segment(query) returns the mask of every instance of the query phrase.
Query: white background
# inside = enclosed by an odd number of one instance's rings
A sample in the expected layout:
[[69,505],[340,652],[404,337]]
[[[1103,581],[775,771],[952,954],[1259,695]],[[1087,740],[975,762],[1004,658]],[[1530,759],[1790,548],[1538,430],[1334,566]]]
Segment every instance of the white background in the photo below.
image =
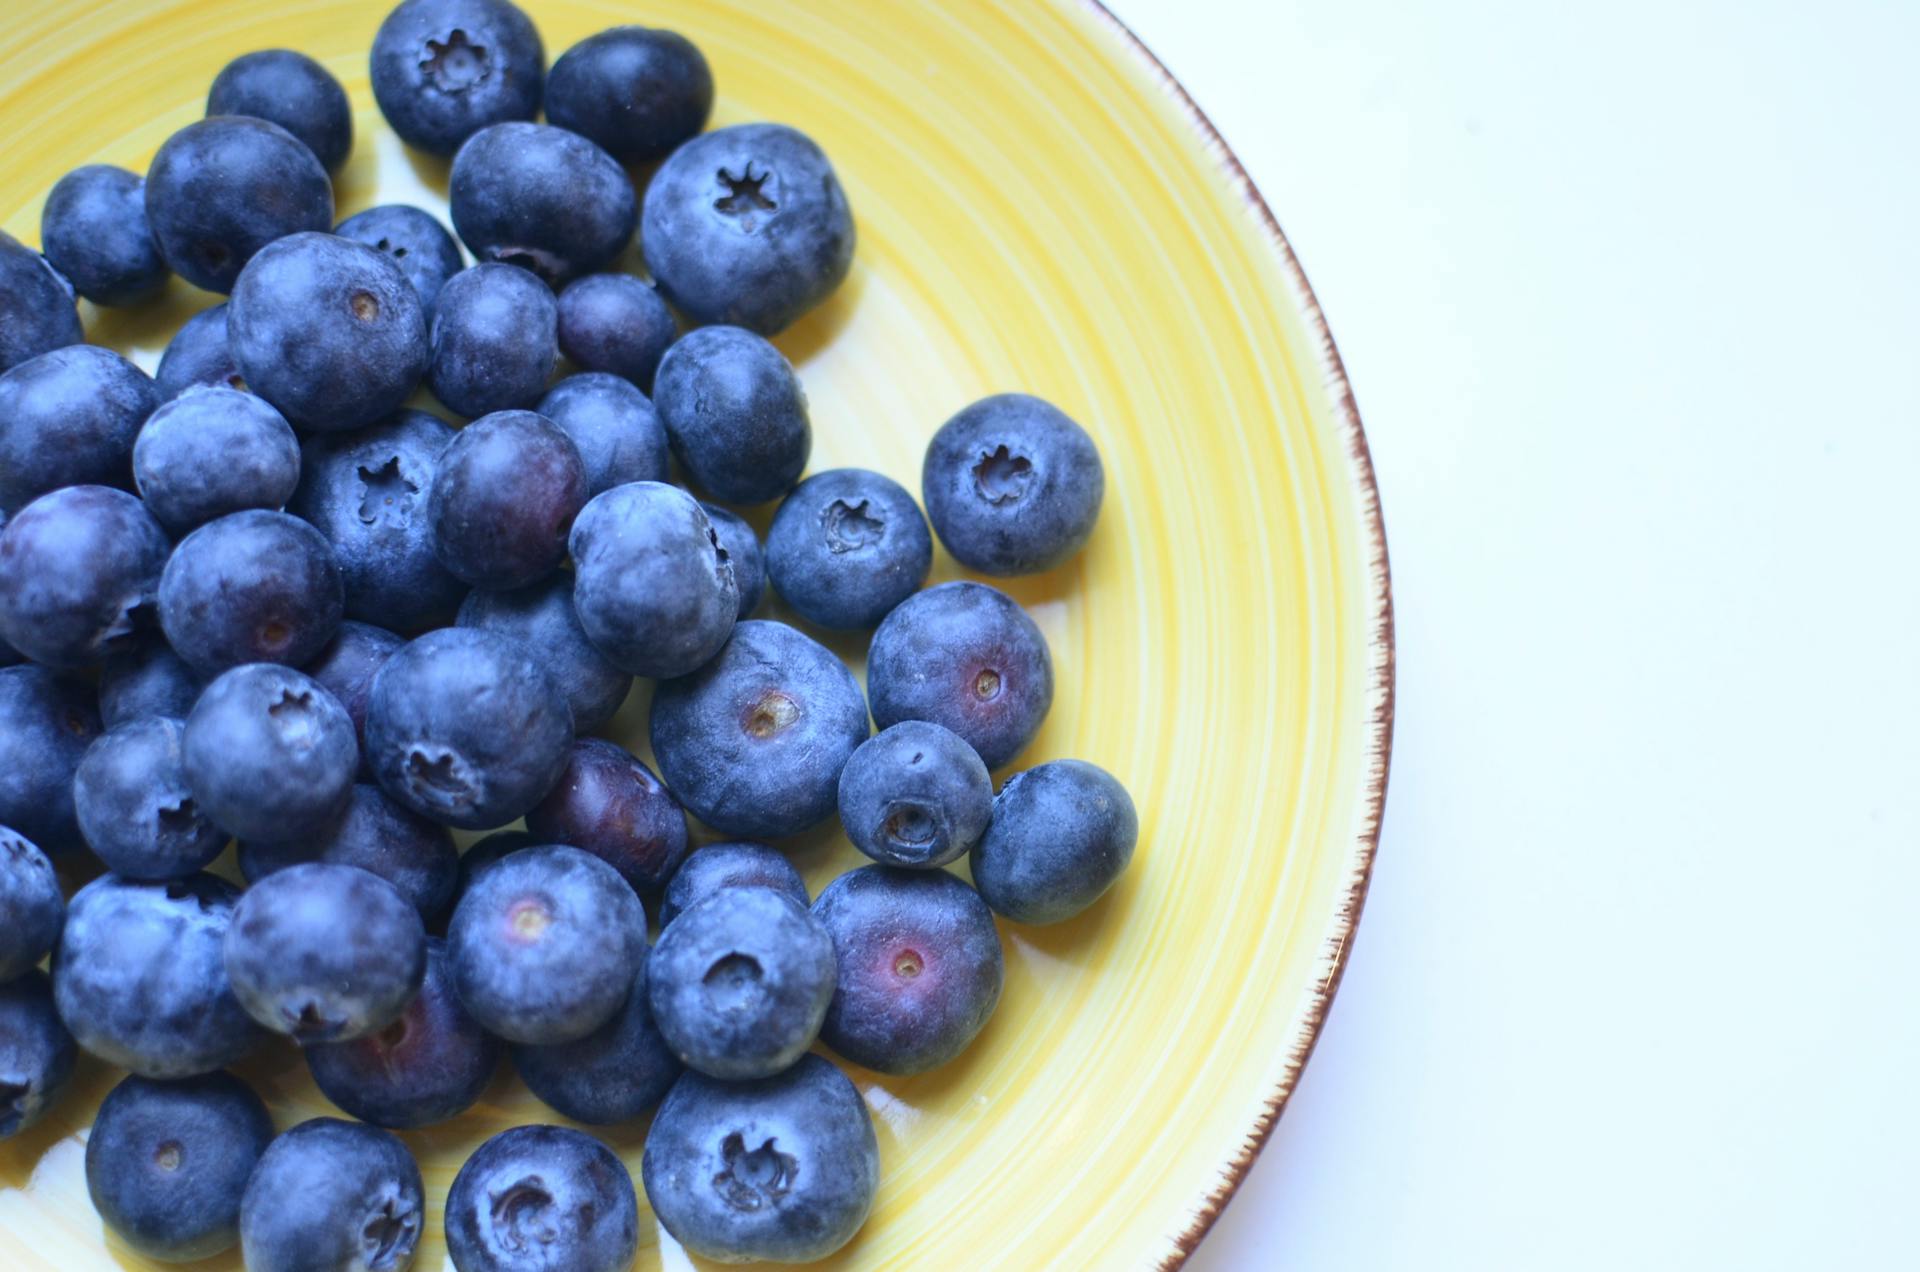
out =
[[1378,0],[1116,0],[1116,7],[1215,119],[1275,208],[1323,301],[1353,381],[1380,473],[1398,605],[1399,713],[1383,848],[1349,968],[1318,1050],[1264,1157],[1192,1265],[1196,1269],[1912,1268],[1920,1262],[1920,675],[1920,4],[1385,2]]

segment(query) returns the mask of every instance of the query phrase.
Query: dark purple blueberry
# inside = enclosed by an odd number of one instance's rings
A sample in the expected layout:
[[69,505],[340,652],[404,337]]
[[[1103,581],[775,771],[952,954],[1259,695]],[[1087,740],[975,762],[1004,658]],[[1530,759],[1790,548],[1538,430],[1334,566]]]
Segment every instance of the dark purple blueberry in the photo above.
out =
[[325,169],[332,171],[342,166],[351,148],[353,129],[350,103],[342,85],[324,66],[302,53],[282,48],[247,53],[229,62],[212,82],[207,101],[207,116],[252,116],[280,126],[309,148]]
[[376,785],[355,785],[343,816],[318,834],[280,843],[249,841],[240,844],[239,865],[249,883],[255,883],[295,865],[311,861],[358,867],[390,883],[429,923],[444,914],[452,902],[460,859],[449,831],[395,803]]
[[868,740],[850,758],[839,779],[838,802],[842,822],[855,847],[879,863],[911,868],[930,868],[944,865],[971,850],[985,832],[992,813],[993,789],[988,769],[968,744],[940,725],[919,721],[902,721]]
[[74,486],[46,493],[10,518],[0,533],[0,637],[23,655],[48,666],[71,669],[88,666],[137,646],[142,630],[148,628],[169,546],[163,530],[136,496],[103,486]]
[[609,267],[631,242],[638,222],[638,205],[631,181],[616,159],[584,137],[559,127],[519,121],[494,124],[474,134],[460,148],[453,161],[449,186],[450,215],[456,232],[478,260],[499,262],[523,267],[556,289],[573,279]]
[[247,387],[231,352],[227,337],[227,306],[224,302],[196,313],[182,325],[165,350],[155,376],[156,385],[163,399],[169,400],[194,387],[226,387],[243,390]]
[[528,411],[501,411],[470,423],[444,451],[430,488],[427,513],[434,549],[441,563],[456,576],[477,587],[505,589],[534,584],[553,572],[566,556],[569,531],[587,500],[586,474],[577,449],[565,433],[545,418]]
[[551,291],[534,276],[509,264],[483,262],[450,277],[437,298],[431,323],[428,383],[435,396],[455,413],[470,417],[534,407],[544,394],[558,364],[557,307]]
[[921,484],[928,514],[945,547],[961,563],[990,575],[1022,575],[1054,568],[1079,551],[1093,531],[1104,492],[1104,471],[1096,446],[1083,428],[1054,406],[1036,397],[1018,393],[992,396],[968,406],[941,427],[927,447]]
[[627,1272],[636,1254],[638,1239],[637,1197],[625,1165],[603,1143],[581,1132],[555,1125],[520,1126],[497,1134],[477,1148],[458,1172],[446,1200],[445,1235],[449,1254],[458,1272]]
[[189,664],[208,676],[244,663],[271,662],[300,667],[315,658],[335,634],[343,613],[343,586],[332,548],[308,522],[284,513],[250,509],[218,518],[187,534],[168,559],[159,586],[159,620],[170,644]]
[[609,1125],[630,1121],[658,1104],[683,1068],[655,1026],[649,1005],[647,963],[643,961],[624,1006],[611,1020],[581,1040],[549,1046],[518,1045],[511,1049],[516,1070],[533,1094],[563,1116],[592,1125]]
[[724,649],[698,672],[657,686],[650,714],[651,743],[663,778],[685,807],[708,825],[724,833],[765,839],[798,834],[834,812],[840,770],[868,734],[867,712],[851,672],[832,652],[785,624],[752,620],[738,624]]
[[700,507],[707,516],[720,548],[725,553],[734,575],[738,596],[737,619],[744,620],[757,608],[764,591],[766,575],[761,544],[752,526],[739,516],[716,504],[701,502]]
[[319,656],[307,666],[306,673],[338,700],[352,721],[361,755],[358,777],[372,778],[372,771],[365,752],[365,724],[373,679],[385,662],[406,643],[403,638],[385,629],[358,622],[345,621]]
[[545,581],[510,591],[473,590],[459,608],[458,626],[479,628],[518,641],[539,656],[571,707],[576,733],[588,733],[610,722],[632,688],[634,678],[606,659],[590,642],[574,610],[572,575],[558,571]]
[[390,12],[373,39],[369,75],[376,100],[389,125],[408,145],[448,157],[475,131],[499,121],[532,119],[540,110],[545,76],[544,48],[532,20],[508,0],[405,0]]
[[679,334],[677,322],[666,302],[650,284],[625,273],[591,274],[571,282],[560,294],[558,302],[558,335],[561,351],[583,370],[611,373],[631,382],[643,392],[650,392],[660,359]]
[[622,25],[590,36],[571,47],[554,64],[548,78],[546,110],[551,123],[585,136],[624,163],[642,163],[661,159],[703,131],[715,98],[713,78],[705,58],[692,42],[673,31]]
[[183,752],[184,724],[178,719],[152,716],[108,732],[94,742],[81,760],[74,781],[74,801],[79,825],[89,846],[111,871],[128,879],[163,880],[193,875],[216,858],[229,837],[198,808],[186,781]]
[[909,1075],[928,1071],[957,1057],[985,1026],[1000,998],[1005,966],[992,913],[975,890],[944,870],[910,871],[874,864],[851,871],[830,883],[815,902],[812,911],[830,934],[837,955],[838,981],[821,1033],[822,1040],[849,1061],[886,1074]]
[[276,664],[255,663],[232,668],[208,684],[186,720],[183,747],[185,774],[198,811],[236,838],[282,841],[316,833],[337,820],[348,800],[359,759],[351,718],[337,700],[309,676]]
[[60,885],[47,856],[23,835],[0,825],[0,983],[10,981],[32,970],[53,948],[65,922],[66,904]]
[[659,921],[664,929],[682,912],[715,893],[730,888],[751,886],[768,888],[786,895],[803,907],[810,904],[805,882],[790,861],[780,852],[764,844],[749,842],[725,842],[701,846],[687,857],[666,888],[659,907]]
[[679,488],[655,482],[632,482],[593,497],[576,519],[569,543],[575,566],[574,606],[588,638],[612,663],[635,675],[659,678],[686,674],[708,662],[726,642],[738,612],[736,583],[716,535],[697,503]]
[[82,756],[102,730],[91,695],[83,683],[64,678],[35,665],[0,668],[0,825],[9,826],[56,857],[83,845],[72,802],[74,777]]
[[870,628],[923,584],[932,563],[932,538],[913,496],[891,479],[870,470],[847,468],[818,473],[802,482],[782,503],[771,524],[765,546],[765,569],[776,590],[802,617],[826,627],[847,630]]
[[155,715],[184,719],[198,697],[204,681],[157,634],[127,652],[109,657],[102,667],[98,688],[99,711],[104,727],[110,729]]
[[191,284],[210,291],[228,292],[253,256],[274,240],[303,231],[326,231],[333,222],[333,192],[326,171],[310,149],[278,125],[249,116],[215,116],[185,126],[163,143],[151,162],[146,178],[145,207],[160,251],[170,268]]
[[54,349],[81,343],[84,337],[72,284],[41,255],[0,230],[0,372]]
[[538,413],[555,422],[575,443],[585,465],[590,496],[621,484],[637,481],[665,482],[670,474],[667,438],[650,402],[635,386],[618,376],[599,372],[586,372],[562,379],[538,404]]
[[26,360],[0,376],[0,490],[0,507],[17,511],[38,496],[61,487],[94,484],[126,489],[132,488],[131,454],[140,426],[161,401],[158,389],[146,373],[114,351],[91,345],[72,345]]
[[461,855],[456,898],[463,897],[480,874],[506,856],[523,848],[537,846],[543,842],[527,832],[509,830],[489,834],[476,841]]
[[184,534],[206,521],[247,509],[279,510],[288,502],[300,480],[300,445],[290,425],[275,408],[259,396],[227,387],[198,389],[162,404],[141,428],[132,450],[135,482],[150,511],[174,534]]
[[[64,1096],[77,1059],[77,1046],[56,1012],[49,979],[31,966],[0,984],[0,1141],[33,1127]],[[5,832],[0,830],[0,846],[4,845]]]
[[1131,861],[1138,835],[1138,814],[1125,788],[1105,770],[1080,760],[1058,760],[1015,774],[1006,781],[993,805],[991,826],[970,853],[970,872],[981,895],[995,911],[1020,923],[1038,924],[1058,922],[1081,912],[1107,891]]
[[391,257],[413,284],[430,319],[439,294],[445,283],[465,266],[459,248],[451,233],[431,213],[402,203],[372,207],[345,219],[334,230],[339,236],[366,244]]
[[687,854],[687,829],[684,813],[670,792],[639,759],[615,743],[597,738],[583,738],[575,742],[566,769],[546,798],[526,815],[528,831],[543,842],[568,844],[596,855],[614,867],[636,891],[651,894],[663,888]]
[[75,291],[95,303],[108,306],[131,305],[151,298],[165,286],[169,272],[153,239],[145,208],[144,178],[123,168],[96,164],[77,168],[60,179],[48,196],[41,216],[41,240],[47,261],[71,282]]
[[247,1272],[315,1272],[320,1269],[350,1269],[356,1272],[402,1272],[412,1264],[425,1217],[420,1169],[405,1145],[391,1133],[362,1124],[324,1117],[304,1121],[274,1139],[261,1156],[245,1189],[239,1214],[239,1235]]
[[798,481],[810,454],[812,437],[805,394],[793,369],[777,348],[754,332],[735,326],[714,326],[691,331],[668,348],[655,377],[652,400],[676,456],[694,482],[722,502],[758,505],[786,494]]

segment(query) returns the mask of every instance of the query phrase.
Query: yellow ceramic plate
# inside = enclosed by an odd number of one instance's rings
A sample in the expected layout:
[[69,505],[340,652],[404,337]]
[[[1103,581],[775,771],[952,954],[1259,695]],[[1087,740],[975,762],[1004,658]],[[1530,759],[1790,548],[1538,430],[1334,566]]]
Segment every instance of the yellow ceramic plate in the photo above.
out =
[[[1200,1237],[1262,1143],[1314,1040],[1361,903],[1377,831],[1390,723],[1391,638],[1385,550],[1364,440],[1327,331],[1277,226],[1225,148],[1165,73],[1106,12],[1078,0],[655,0],[642,9],[609,0],[544,0],[531,5],[552,56],[595,29],[635,20],[685,31],[707,52],[720,89],[716,123],[779,119],[813,134],[835,160],[860,226],[855,271],[836,298],[780,339],[808,386],[817,438],[812,467],[874,465],[917,490],[919,458],[930,433],[956,408],[993,391],[1024,389],[1052,399],[1091,429],[1107,461],[1109,493],[1094,540],[1074,565],[1012,586],[1053,643],[1059,695],[1030,759],[1077,755],[1110,768],[1134,791],[1143,824],[1134,868],[1100,905],[1058,928],[1006,928],[1007,990],[995,1019],[963,1059],[917,1080],[854,1074],[875,1115],[885,1172],[873,1218],[835,1264],[863,1268],[1028,1268],[1176,1264]],[[206,85],[229,57],[261,47],[297,47],[323,60],[352,93],[359,135],[338,187],[340,213],[399,198],[444,211],[444,165],[405,153],[372,106],[365,57],[385,0],[13,0],[0,47],[0,223],[33,244],[44,193],[70,167],[100,161],[141,169],[167,134],[202,114]],[[61,1115],[0,1149],[0,1266],[70,1271],[143,1262],[107,1237],[87,1201],[81,1167],[84,1129],[116,1073],[88,1064]],[[418,1267],[443,1267],[440,1203],[459,1163],[489,1133],[549,1115],[504,1072],[476,1112],[407,1138],[426,1172],[429,1214]],[[212,299],[176,282],[165,304],[133,314],[85,313],[90,337],[152,363],[178,320]],[[249,1065],[282,1126],[329,1111],[289,1048]],[[859,859],[836,833],[795,848],[814,889]],[[685,1268],[689,1260],[644,1213],[641,1267]],[[630,745],[643,740],[644,702],[632,703],[615,730]],[[637,1169],[644,1126],[607,1136]],[[935,580],[959,573],[943,555]]]

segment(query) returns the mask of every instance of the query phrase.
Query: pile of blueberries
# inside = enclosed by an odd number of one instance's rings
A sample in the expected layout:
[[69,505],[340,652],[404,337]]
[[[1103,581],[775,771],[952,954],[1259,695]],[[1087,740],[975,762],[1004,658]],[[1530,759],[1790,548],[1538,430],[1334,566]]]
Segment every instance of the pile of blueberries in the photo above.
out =
[[[163,143],[146,175],[92,165],[63,177],[45,204],[42,252],[0,243],[0,832],[0,1137],[27,1129],[59,1101],[81,1050],[131,1072],[102,1102],[86,1147],[87,1187],[105,1223],[144,1256],[188,1261],[239,1245],[253,1270],[396,1269],[411,1264],[423,1217],[422,1176],[395,1130],[453,1119],[477,1101],[505,1051],[531,1092],[568,1120],[606,1126],[654,1113],[640,1173],[657,1219],[688,1250],[722,1260],[812,1261],[848,1242],[869,1214],[878,1178],[877,1138],[857,1087],[812,1044],[881,1074],[920,1074],[956,1058],[990,1019],[1004,982],[996,917],[1038,925],[1079,914],[1125,869],[1138,831],[1128,793],[1100,768],[1065,759],[991,780],[1020,755],[1050,710],[1054,670],[1043,633],[1007,594],[976,581],[924,588],[937,536],[956,560],[987,576],[1045,571],[1082,548],[1105,486],[1095,445],[1066,414],[1029,395],[988,397],[949,419],[925,452],[922,498],[872,470],[806,471],[812,436],[801,382],[768,338],[832,294],[851,267],[855,224],[830,161],[802,132],[766,123],[703,132],[715,90],[701,52],[673,32],[623,26],[581,41],[548,68],[534,24],[507,0],[405,0],[373,40],[371,82],[385,119],[412,146],[450,158],[450,233],[420,208],[379,206],[335,224],[330,176],[352,146],[347,95],[319,63],[287,50],[242,56],[213,82],[206,115]],[[624,1269],[637,1250],[637,1193],[621,1159],[585,1132],[538,1124],[494,1135],[467,1160],[446,1199],[445,1238],[458,1269]],[[75,297],[124,306],[154,297],[172,275],[230,298],[184,324],[153,375],[83,338]],[[298,1043],[319,1090],[353,1120],[317,1118],[276,1135],[261,1098],[228,1071],[274,1033]],[[836,815],[867,864],[814,897],[775,847]],[[802,627],[752,618],[768,583],[805,625],[871,634],[867,686]],[[639,676],[655,681],[648,722],[658,773],[601,736]],[[245,890],[206,870],[233,840]],[[651,283],[614,269],[638,232]],[[778,501],[763,544],[735,511]],[[465,427],[407,405],[423,387]],[[688,813],[723,841],[694,847]],[[972,884],[941,868],[967,856]]]

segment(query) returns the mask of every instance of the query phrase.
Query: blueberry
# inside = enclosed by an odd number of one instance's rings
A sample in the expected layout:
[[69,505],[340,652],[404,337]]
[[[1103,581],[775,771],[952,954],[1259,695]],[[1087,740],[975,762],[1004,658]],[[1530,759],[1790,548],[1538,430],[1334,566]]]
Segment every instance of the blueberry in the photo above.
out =
[[[76,1044],[56,1013],[48,977],[32,967],[0,984],[0,1141],[29,1129],[62,1099],[78,1059]],[[0,831],[0,845],[6,832]]]
[[927,448],[921,485],[929,516],[947,550],[966,566],[994,575],[1028,574],[1054,568],[1079,551],[1093,531],[1104,492],[1104,470],[1097,450],[1087,432],[1055,406],[1026,394],[1003,394],[982,399],[958,413],[937,432]]
[[451,233],[432,214],[411,205],[389,204],[369,208],[345,219],[335,229],[336,235],[371,246],[391,258],[414,285],[424,311],[430,318],[443,285],[464,267],[463,257]]
[[445,1237],[456,1272],[626,1272],[635,1257],[638,1239],[637,1199],[630,1176],[619,1158],[597,1140],[581,1132],[557,1126],[534,1125],[512,1128],[488,1139],[468,1159],[455,1178],[446,1202]]
[[1137,812],[1125,788],[1102,768],[1079,760],[1058,760],[1010,776],[994,802],[991,826],[970,855],[970,870],[981,895],[994,910],[1018,922],[1036,924],[1054,923],[1080,913],[1106,892],[1131,861],[1138,834]]
[[911,1076],[938,1067],[959,1055],[983,1028],[1001,997],[1005,965],[991,911],[974,890],[945,870],[911,871],[873,864],[847,873],[826,886],[812,910],[831,935],[838,961],[838,982],[822,1030],[822,1040],[849,1061],[886,1073]]
[[549,576],[566,556],[569,531],[587,500],[586,472],[577,448],[564,432],[543,417],[528,411],[503,411],[482,417],[465,427],[443,453],[429,489],[427,514],[436,556],[451,573],[478,588],[505,589],[525,586]]
[[538,656],[570,705],[576,732],[587,733],[608,723],[631,691],[634,678],[607,660],[590,642],[574,610],[572,575],[559,571],[542,582],[511,591],[473,591],[459,609],[458,625],[490,631],[521,643]]
[[449,831],[397,804],[375,785],[355,785],[344,815],[318,833],[279,843],[246,840],[240,845],[239,866],[250,884],[307,861],[358,867],[388,882],[429,922],[444,914],[452,902],[460,859]]
[[993,789],[987,768],[968,744],[943,726],[921,721],[902,721],[865,742],[849,760],[839,779],[839,808],[843,824],[855,847],[879,863],[911,868],[939,867],[968,852],[985,832],[992,812]]
[[659,684],[651,708],[651,743],[663,777],[684,805],[709,826],[728,834],[765,838],[797,834],[833,813],[840,770],[868,733],[867,713],[852,674],[830,651],[791,627],[770,621],[741,622],[720,654],[694,674]]
[[476,841],[461,855],[455,901],[465,895],[480,874],[506,856],[523,848],[537,846],[543,842],[528,832],[508,830],[492,833]]
[[594,854],[614,867],[637,892],[658,893],[686,856],[688,843],[685,815],[671,793],[642,762],[614,742],[591,737],[576,740],[565,772],[545,799],[526,815],[528,830],[544,842],[568,844]]
[[226,881],[203,873],[182,880],[142,883],[103,875],[74,894],[52,966],[55,1001],[62,1019],[84,1051],[151,1078],[176,1078],[211,1072],[243,1058],[260,1039],[260,1031],[235,998],[223,958],[224,941],[239,893]]
[[561,351],[583,369],[619,375],[644,391],[650,391],[659,361],[678,335],[677,323],[667,303],[650,284],[629,275],[613,273],[589,274],[567,285],[558,298],[558,335]]
[[33,665],[0,668],[0,821],[55,856],[78,847],[82,842],[74,811],[73,784],[76,770],[89,745],[100,734],[100,721],[85,685]]
[[683,1068],[653,1022],[649,1001],[647,963],[643,961],[624,1005],[610,1021],[580,1040],[549,1046],[519,1045],[512,1049],[515,1068],[533,1094],[565,1117],[597,1126],[627,1122],[659,1104]]
[[48,196],[41,216],[41,239],[47,261],[71,282],[76,292],[98,304],[110,306],[131,305],[148,299],[163,289],[169,273],[155,243],[145,209],[144,178],[124,169],[95,163],[73,170],[58,181]]
[[493,633],[467,628],[437,630],[413,641],[394,655],[376,676],[368,708],[366,743],[369,764],[386,792],[402,804],[442,824],[471,829],[496,828],[521,816],[547,794],[564,770],[574,734],[569,707],[534,651]]
[[248,116],[217,116],[192,123],[172,135],[156,152],[146,177],[145,208],[163,258],[184,280],[208,291],[231,291],[244,266],[267,244],[295,232],[328,230],[333,220],[333,193],[325,169],[305,145],[278,125]]
[[251,116],[276,124],[307,146],[326,170],[339,169],[350,151],[353,133],[350,102],[340,82],[316,60],[294,50],[274,49],[247,53],[228,63],[213,81],[207,100],[207,116]]
[[736,584],[725,554],[699,505],[681,489],[655,482],[634,482],[616,487],[590,500],[575,522],[569,542],[575,565],[574,604],[583,628],[596,647],[616,665],[633,674],[658,678],[685,674],[707,663],[728,639],[738,610]]
[[805,394],[789,363],[774,346],[747,329],[729,326],[702,328],[688,333],[669,348],[655,376],[653,402],[675,453],[694,481],[722,501],[738,504],[759,504],[791,491],[806,466],[812,439]]
[[428,937],[426,972],[419,991],[396,1020],[384,1028],[354,1040],[308,1046],[303,1053],[317,1086],[328,1099],[355,1118],[394,1130],[422,1127],[454,1118],[477,1102],[497,1067],[501,1044],[483,1031],[458,1001],[443,940]]
[[156,384],[163,399],[172,399],[190,388],[217,386],[245,390],[246,384],[232,355],[227,336],[227,305],[223,302],[196,313],[183,324],[166,347],[155,375]]
[[568,50],[553,65],[547,84],[547,116],[554,125],[582,134],[625,163],[642,163],[662,159],[704,129],[714,101],[714,83],[706,59],[692,42],[672,31],[622,25],[585,38]]
[[619,162],[589,139],[561,128],[526,122],[504,122],[487,127],[466,140],[453,160],[449,188],[450,215],[456,232],[477,260],[509,263],[527,269],[556,289],[572,279],[608,268],[632,241],[639,216],[633,186]]
[[412,1265],[423,1222],[424,1199],[420,1170],[405,1145],[388,1131],[324,1116],[303,1122],[273,1139],[260,1157],[243,1194],[238,1220],[242,1255],[248,1272],[332,1272],[341,1268],[368,1272],[400,1272]]
[[288,502],[300,480],[300,446],[290,425],[275,408],[254,394],[222,387],[194,391],[161,405],[140,429],[132,451],[135,482],[149,509],[172,533],[182,534],[215,517],[247,509],[279,510]]
[[455,274],[443,287],[436,302],[431,327],[431,361],[428,372],[429,385],[436,397],[452,411],[470,417],[536,406],[546,390],[558,363],[557,304],[550,290],[530,273],[507,264],[483,263]]
[[135,496],[103,486],[75,486],[49,492],[14,515],[0,532],[0,637],[22,654],[47,666],[81,668],[138,646],[140,630],[148,624],[169,546],[161,528]]
[[65,922],[66,904],[57,878],[45,854],[21,834],[0,825],[0,983],[16,979],[32,970],[53,948]]
[[99,713],[104,727],[111,729],[156,715],[184,720],[204,685],[200,676],[156,635],[124,652],[109,657],[102,666],[98,688]]
[[302,478],[288,509],[314,525],[332,545],[342,575],[346,616],[409,632],[445,620],[465,593],[465,586],[442,566],[435,555],[427,512],[428,496],[439,459],[456,434],[448,424],[425,411],[403,409],[384,422],[359,432],[310,437],[302,449]]
[[237,1240],[241,1201],[250,1176],[274,1133],[266,1106],[243,1082],[223,1072],[173,1081],[154,1081],[138,1075],[123,1080],[104,1098],[86,1144],[85,1172],[91,1203],[109,1228],[138,1253],[163,1262],[186,1262],[205,1258],[231,1248]]
[[662,927],[671,924],[678,915],[716,892],[736,887],[756,886],[776,890],[804,907],[810,902],[803,878],[787,858],[772,847],[752,842],[711,843],[691,852],[669,883],[660,903],[659,917]]
[[377,103],[390,126],[408,144],[439,155],[452,155],[471,134],[492,123],[533,118],[541,106],[545,67],[544,51],[538,32],[526,14],[506,0],[405,0],[387,16],[374,38],[370,62],[371,83]]
[[457,992],[469,1012],[490,1032],[510,1042],[547,1045],[580,1040],[613,1018],[628,998],[632,982],[646,958],[646,921],[639,899],[611,866],[590,854],[571,847],[546,845],[516,851],[477,875],[456,908],[449,927],[448,944]]
[[765,558],[767,575],[780,594],[802,617],[831,629],[870,629],[923,584],[932,562],[932,538],[912,496],[896,482],[871,470],[847,468],[818,473],[802,482],[782,503],[768,531]]
[[720,548],[726,554],[734,575],[738,596],[737,619],[745,620],[757,607],[764,591],[766,576],[761,544],[751,525],[734,513],[715,504],[703,502],[699,505],[707,516]]
[[0,375],[0,454],[0,507],[17,510],[39,495],[62,487],[91,484],[131,489],[133,442],[144,421],[160,403],[159,390],[143,371],[113,351],[92,345],[69,345],[23,362]]
[[185,536],[168,559],[158,588],[160,622],[170,644],[183,659],[206,675],[249,662],[276,662],[298,667],[312,660],[334,636],[343,615],[343,587],[337,563],[326,539],[308,523],[285,513],[249,509],[214,519]]
[[84,338],[72,284],[41,256],[0,230],[0,372],[54,349],[80,343]]
[[648,267],[667,298],[700,323],[730,323],[771,336],[829,297],[849,274],[855,245],[855,227],[844,192],[825,153],[802,132],[778,124],[747,124],[716,130],[682,145],[655,174],[646,192],[641,233]]
[[364,744],[366,716],[374,677],[390,657],[406,643],[403,638],[387,630],[358,622],[344,621],[334,638],[306,669],[307,674],[338,701],[352,721],[360,752],[359,777],[372,778]]
[[590,496],[627,482],[669,480],[669,453],[665,432],[647,398],[630,382],[608,373],[588,372],[567,377],[554,386],[538,404],[538,413],[556,423],[575,443],[585,465]]
[[1053,700],[1053,668],[1045,639],[1030,617],[1009,596],[987,585],[963,581],[936,586],[907,599],[882,621],[870,645],[867,670],[868,691],[875,723],[883,729],[907,719],[925,720],[947,727],[971,745],[991,770],[1011,760],[1030,742],[1044,720]]
[[183,747],[186,780],[199,812],[239,838],[283,841],[331,824],[341,813],[349,797],[358,760],[352,720],[338,701],[309,676],[277,664],[245,664],[221,674],[206,687],[186,720]]
[[193,875],[217,857],[227,842],[227,835],[210,821],[196,805],[186,781],[183,756],[184,725],[178,718],[152,717],[120,727],[98,738],[83,756],[74,780],[74,803],[81,831],[96,855],[115,873],[129,879],[162,880]]
[[730,1084],[689,1071],[677,1082],[656,1115],[646,1141],[641,1170],[648,1199],[661,1225],[685,1248],[698,1255],[727,1263],[762,1259],[801,1264],[823,1258],[845,1245],[860,1230],[873,1204],[879,1177],[878,1144],[867,1109],[853,1083],[827,1060],[809,1054],[782,1074],[752,1082]]

